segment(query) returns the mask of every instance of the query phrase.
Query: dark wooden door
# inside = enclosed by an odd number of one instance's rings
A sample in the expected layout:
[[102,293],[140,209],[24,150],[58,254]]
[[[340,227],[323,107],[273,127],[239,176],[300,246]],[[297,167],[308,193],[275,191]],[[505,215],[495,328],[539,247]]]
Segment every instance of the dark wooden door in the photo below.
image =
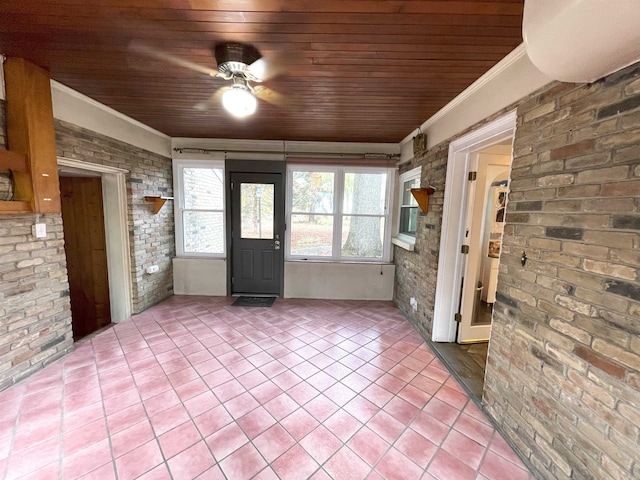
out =
[[231,173],[232,245],[232,293],[251,294],[266,294],[281,295],[284,262],[282,241],[284,229],[284,194],[282,186],[282,173]]
[[107,325],[111,322],[103,205],[101,178],[85,177],[60,177],[61,198],[66,257],[70,289],[70,294],[74,339],[77,340]]

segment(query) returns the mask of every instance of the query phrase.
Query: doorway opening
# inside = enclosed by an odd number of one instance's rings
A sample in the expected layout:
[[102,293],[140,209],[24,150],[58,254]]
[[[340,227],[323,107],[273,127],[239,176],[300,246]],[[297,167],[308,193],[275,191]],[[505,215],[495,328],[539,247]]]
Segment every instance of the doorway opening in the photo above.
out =
[[497,285],[500,250],[510,171],[513,135],[515,130],[516,112],[513,111],[450,144],[446,184],[442,234],[437,279],[432,340],[432,346],[479,404],[481,400],[484,386],[484,374],[491,329],[491,318]]
[[232,228],[231,258],[232,266],[232,294],[281,296],[281,290],[283,271],[283,248],[282,240],[284,232],[284,199],[282,193],[282,175],[278,173],[235,173],[231,174],[232,195],[231,200]]
[[72,317],[72,326],[74,342],[105,327],[111,323],[103,204],[101,181],[99,176],[81,176],[67,172],[60,172],[59,180],[60,184],[61,207],[65,240],[65,249]]
[[468,185],[468,198],[462,251],[463,251],[462,285],[460,308],[457,314],[457,326],[456,341],[460,344],[488,342],[490,336],[492,308],[496,295],[500,253],[508,189],[512,144],[509,139],[497,144],[472,153]]
[[284,278],[284,232],[285,194],[284,179],[285,163],[280,161],[227,160],[225,167],[227,178],[227,196],[230,200],[227,216],[228,234],[227,240],[229,260],[228,273],[228,291],[229,295],[257,297],[279,297],[283,296]]
[[71,299],[74,340],[78,340],[111,323],[118,323],[130,317],[132,309],[129,245],[125,176],[126,170],[64,158],[57,158],[63,204],[63,227],[65,238]]

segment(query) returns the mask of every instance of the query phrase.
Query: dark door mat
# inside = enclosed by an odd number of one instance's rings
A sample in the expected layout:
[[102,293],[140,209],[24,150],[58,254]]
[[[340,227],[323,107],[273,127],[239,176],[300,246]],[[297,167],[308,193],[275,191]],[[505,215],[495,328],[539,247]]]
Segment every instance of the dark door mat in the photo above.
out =
[[265,297],[243,296],[239,296],[232,304],[232,306],[251,307],[271,307],[275,301],[276,297]]

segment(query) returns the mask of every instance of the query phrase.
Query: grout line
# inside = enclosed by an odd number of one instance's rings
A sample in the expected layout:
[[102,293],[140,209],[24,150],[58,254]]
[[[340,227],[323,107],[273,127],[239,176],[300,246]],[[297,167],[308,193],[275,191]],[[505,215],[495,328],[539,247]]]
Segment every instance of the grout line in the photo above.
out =
[[[439,357],[436,352],[428,351],[429,347],[401,315],[392,315],[387,320],[383,320],[369,308],[360,316],[347,326],[339,323],[338,317],[352,313],[353,303],[345,302],[315,302],[316,308],[306,308],[306,316],[290,318],[296,314],[297,307],[286,311],[274,308],[266,315],[256,313],[244,318],[249,312],[240,312],[234,313],[230,310],[229,299],[223,301],[207,302],[208,308],[198,302],[196,307],[184,307],[179,303],[172,305],[164,304],[153,308],[146,314],[137,315],[125,324],[121,324],[109,330],[113,337],[114,345],[104,349],[96,350],[91,336],[91,350],[92,363],[67,370],[62,365],[62,400],[61,431],[58,448],[60,457],[58,469],[60,478],[62,476],[64,439],[64,394],[66,375],[74,370],[91,365],[95,366],[103,418],[106,424],[114,474],[118,475],[113,449],[111,430],[109,426],[102,387],[120,379],[103,382],[99,373],[121,368],[120,359],[126,364],[140,403],[146,414],[145,419],[128,426],[127,429],[143,421],[148,422],[153,434],[153,438],[163,460],[160,464],[151,467],[150,471],[164,464],[169,472],[168,461],[160,445],[159,437],[189,422],[195,427],[200,437],[198,441],[173,454],[171,459],[204,440],[214,462],[205,472],[216,467],[226,476],[220,465],[227,458],[249,443],[254,448],[267,465],[255,474],[258,475],[273,464],[268,462],[261,451],[254,445],[254,440],[278,424],[295,442],[275,459],[274,462],[297,445],[319,465],[313,473],[321,470],[328,474],[324,466],[345,447],[363,461],[369,470],[369,474],[376,471],[376,466],[395,448],[411,462],[416,463],[396,446],[402,437],[411,427],[416,418],[433,400],[446,387],[458,392],[455,388],[446,385],[450,377],[440,381],[426,375],[422,375],[440,386],[431,394],[417,387],[428,397],[422,407],[418,407],[400,395],[419,375]],[[233,424],[237,426],[248,441],[218,461],[201,430],[195,423],[195,419],[211,410],[192,416],[184,403],[206,392],[211,392],[231,419],[223,428]],[[178,403],[188,415],[188,420],[158,435],[152,425],[150,413],[144,402],[171,391],[178,399]],[[348,443],[367,426],[374,434],[389,444],[373,467],[363,458],[358,455]],[[300,442],[320,426],[324,427],[328,432],[339,440],[340,446],[322,462],[318,462]],[[250,439],[237,421],[262,407],[276,422]],[[312,416],[317,423],[312,429],[299,439],[294,438],[281,422],[301,409]],[[391,419],[402,424],[402,430],[390,443],[369,426],[372,419],[384,411]],[[325,426],[326,422],[340,412],[347,414],[361,423],[344,441]],[[438,398],[438,400],[457,412],[443,440],[438,444],[427,438],[436,448],[425,469],[416,464],[423,472],[424,476],[456,424],[471,403],[468,397],[460,408]],[[376,405],[376,413],[363,423],[344,408],[356,398],[361,398]],[[276,419],[264,406],[285,393],[295,404],[295,409],[280,419]],[[303,407],[321,396],[338,408],[321,422]],[[417,408],[409,421],[403,422],[383,409],[396,398]],[[229,409],[228,402],[246,393],[259,405],[235,418]],[[140,370],[135,370],[135,374],[158,367],[162,370],[162,375],[139,384],[131,367],[151,359],[156,363]],[[170,388],[143,400],[141,390],[142,386],[161,378],[169,382]],[[184,399],[178,393],[177,388],[196,379],[204,383],[206,387],[205,391]],[[250,391],[268,383],[278,387],[279,393],[263,403]],[[223,401],[214,389],[231,382],[236,382],[242,386],[242,392]],[[341,406],[325,393],[337,385],[341,385],[354,395]],[[390,397],[381,406],[361,394],[374,385],[389,393]],[[297,401],[288,393],[299,385],[307,385],[317,391],[312,397],[301,402]],[[169,376],[192,368],[198,377],[174,387]],[[224,370],[232,377],[226,381],[211,388],[204,377]],[[238,379],[254,372],[259,372],[267,379],[248,388]],[[272,379],[286,373],[292,374],[301,380],[294,385],[283,388]],[[308,380],[321,373],[331,378],[331,385],[321,390]],[[359,390],[357,385],[353,387],[343,381],[355,373],[366,379],[367,386]],[[212,359],[216,360],[221,364],[216,370],[202,374],[197,370],[197,366]],[[189,366],[169,373],[164,368],[168,363],[184,358]],[[262,369],[276,361],[285,369],[274,377],[264,373]],[[489,450],[498,429],[493,425],[493,431],[486,446],[483,445],[483,453],[479,465],[474,471],[478,472]],[[378,382],[387,375],[398,380],[401,385],[399,390],[388,385],[384,387]],[[382,374],[371,381],[372,374],[365,376],[357,372],[368,365],[379,370]],[[423,365],[418,373],[401,362],[413,357]],[[248,362],[252,368],[236,375],[229,369],[241,362]],[[270,325],[271,333],[257,340],[252,333],[259,330],[260,325]],[[212,358],[193,363],[189,356],[205,351],[211,354]],[[228,365],[219,362],[219,358],[233,352],[241,357]],[[348,370],[346,376],[339,373],[330,374],[327,370],[337,364]],[[248,359],[265,353],[269,354],[270,360],[263,363],[253,362]],[[284,363],[280,359],[293,354],[299,355],[302,360],[294,364],[290,362]],[[399,365],[411,372],[412,376],[408,381],[401,378],[403,370],[391,373]],[[433,357],[427,361],[412,355],[424,346],[423,350]],[[218,356],[211,351],[220,345],[227,345],[232,349]],[[276,357],[267,351],[279,347],[287,348],[287,353]],[[203,349],[186,354],[182,348],[198,343]],[[301,366],[319,370],[309,375],[305,372],[296,373],[296,368]],[[315,350],[312,355],[300,356],[297,352],[310,347]],[[98,369],[99,364],[105,366],[113,359],[118,359],[117,365],[110,368]],[[215,326],[210,326],[207,319],[200,318],[208,315],[217,316]],[[221,341],[209,347],[203,343],[214,336]],[[138,360],[134,353],[148,349],[150,354]],[[206,328],[212,334],[201,340],[198,335]],[[175,340],[187,336],[191,337],[189,342],[178,344]],[[159,357],[173,351],[179,352],[178,356],[165,355],[166,359],[160,361]],[[380,361],[387,361],[394,364],[386,368],[378,365]],[[109,352],[115,349],[116,345],[121,355],[112,356]],[[12,445],[17,431],[17,417],[12,436]],[[166,340],[149,343],[150,339],[159,339],[166,336]],[[455,431],[479,444],[476,440],[457,430]],[[159,346],[171,342],[171,348],[167,349]],[[321,355],[324,355],[331,360],[325,364]],[[134,341],[124,341],[133,336],[140,337]],[[9,470],[7,461],[4,477],[8,475]],[[377,351],[367,348],[375,343]],[[388,356],[384,354],[392,351],[399,353]],[[139,348],[134,347],[138,342],[145,344]],[[273,340],[273,336],[281,336],[282,340]],[[324,315],[323,319],[316,318],[317,314]],[[26,389],[21,398],[22,403],[26,395]],[[120,395],[131,389],[126,390],[112,396]],[[140,444],[123,456],[140,447]],[[331,313],[327,313],[327,303]],[[137,359],[130,361],[129,356]],[[318,356],[317,362],[311,361]],[[320,319],[320,325],[314,325]],[[346,345],[352,350],[345,350]],[[332,355],[326,354],[331,349]],[[346,355],[339,355],[343,350]],[[168,409],[155,413],[160,414]],[[105,352],[104,356],[97,352]],[[240,353],[244,348],[246,353]],[[325,339],[332,336],[332,340]],[[102,468],[105,464],[95,468]],[[375,332],[376,336],[370,337]],[[438,365],[433,366],[440,369]]]

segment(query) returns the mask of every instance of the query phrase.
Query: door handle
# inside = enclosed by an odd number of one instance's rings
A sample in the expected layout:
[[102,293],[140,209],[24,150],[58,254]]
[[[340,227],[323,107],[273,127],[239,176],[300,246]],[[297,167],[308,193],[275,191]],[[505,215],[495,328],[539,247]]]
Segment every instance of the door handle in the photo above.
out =
[[280,248],[280,241],[278,240],[276,240],[273,245],[275,250],[279,250]]

